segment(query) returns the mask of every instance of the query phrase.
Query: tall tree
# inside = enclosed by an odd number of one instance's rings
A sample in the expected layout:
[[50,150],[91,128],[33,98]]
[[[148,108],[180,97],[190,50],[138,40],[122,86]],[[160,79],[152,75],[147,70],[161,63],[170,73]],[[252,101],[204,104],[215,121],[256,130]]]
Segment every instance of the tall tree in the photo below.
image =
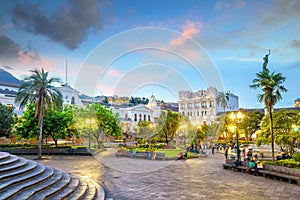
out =
[[267,110],[267,112],[269,116],[270,130],[271,139],[272,157],[273,162],[274,160],[274,142],[273,123],[273,119],[272,114],[274,105],[279,101],[282,99],[281,93],[283,92],[287,92],[287,90],[283,85],[284,82],[286,78],[281,75],[283,74],[280,73],[270,72],[268,68],[267,69],[268,61],[268,57],[270,54],[270,50],[268,54],[263,58],[264,61],[262,71],[256,74],[256,78],[252,81],[253,85],[250,85],[250,88],[253,89],[261,88],[262,92],[262,93],[257,96],[259,102],[264,102],[264,104]]
[[48,72],[45,72],[43,68],[41,71],[35,69],[31,71],[31,75],[27,77],[23,80],[24,82],[20,87],[17,94],[15,101],[20,103],[20,107],[25,107],[29,103],[35,103],[35,116],[38,120],[38,124],[40,133],[39,132],[38,147],[38,155],[37,159],[41,159],[42,138],[43,128],[43,120],[45,112],[50,105],[51,105],[55,108],[62,106],[62,93],[52,85],[56,83],[61,83],[61,80],[57,78],[48,78]]
[[49,109],[45,114],[43,124],[43,134],[44,134],[51,137],[55,143],[56,148],[58,139],[65,139],[67,135],[71,137],[76,134],[75,121],[73,115],[72,108],[70,107],[65,107],[64,110],[56,110],[52,108]]
[[[273,114],[274,136],[274,140],[277,145],[281,148],[281,151],[284,151],[287,155],[291,156],[294,152],[296,145],[297,140],[300,138],[300,134],[298,129],[300,126],[300,115],[299,111],[296,111],[283,109]],[[269,142],[270,137],[270,131],[269,133],[270,127],[269,129],[270,124],[268,123],[269,117],[266,117],[262,122],[261,128],[261,132],[257,140],[258,145]]]
[[224,92],[219,92],[216,98],[216,101],[217,105],[221,106],[222,107],[224,111],[224,115],[226,115],[226,109],[229,99],[229,92],[227,91],[222,91]]
[[4,136],[8,137],[11,130],[11,126],[14,122],[14,115],[13,110],[15,109],[11,106],[3,105],[0,101],[0,137]]
[[180,122],[182,118],[180,114],[176,112],[174,112],[169,109],[166,111],[161,112],[161,114],[158,120],[160,129],[165,138],[166,143],[168,144],[168,142],[173,140],[174,136],[180,125]]

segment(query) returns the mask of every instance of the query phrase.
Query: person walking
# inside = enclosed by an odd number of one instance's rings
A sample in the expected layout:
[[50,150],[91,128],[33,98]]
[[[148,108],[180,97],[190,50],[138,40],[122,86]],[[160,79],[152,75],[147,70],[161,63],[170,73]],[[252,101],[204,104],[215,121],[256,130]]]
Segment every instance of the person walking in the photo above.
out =
[[226,146],[224,154],[225,156],[226,161],[228,157],[228,148]]
[[214,155],[215,151],[215,146],[213,146],[212,149],[212,155]]

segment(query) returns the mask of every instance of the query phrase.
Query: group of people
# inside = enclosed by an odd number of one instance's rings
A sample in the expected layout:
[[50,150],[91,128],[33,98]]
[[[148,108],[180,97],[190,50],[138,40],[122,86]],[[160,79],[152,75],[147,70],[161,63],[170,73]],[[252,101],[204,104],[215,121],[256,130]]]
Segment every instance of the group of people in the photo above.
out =
[[187,157],[187,149],[182,153],[180,150],[177,155],[177,160],[183,159],[184,161]]
[[263,165],[258,159],[256,153],[251,159],[249,163],[249,166],[248,171],[249,173],[251,169],[255,169],[255,175],[257,175],[259,170],[259,169],[263,169]]

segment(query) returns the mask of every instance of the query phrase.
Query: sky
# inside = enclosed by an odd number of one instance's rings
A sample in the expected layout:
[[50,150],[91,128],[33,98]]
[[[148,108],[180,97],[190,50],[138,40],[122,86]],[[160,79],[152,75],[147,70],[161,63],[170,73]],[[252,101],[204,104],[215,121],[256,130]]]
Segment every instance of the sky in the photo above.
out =
[[[166,0],[162,1],[122,0],[59,0],[46,1],[26,0],[0,0],[0,67],[21,79],[30,74],[30,70],[44,68],[51,76],[60,78],[80,92],[91,96],[108,95],[150,97],[153,93],[157,99],[169,102],[177,102],[179,90],[197,91],[214,85],[220,91],[230,91],[239,97],[240,108],[261,108],[263,105],[257,101],[257,95],[262,92],[258,89],[254,90],[249,88],[257,73],[261,71],[264,57],[271,49],[268,68],[287,77],[284,85],[289,91],[282,94],[283,99],[274,107],[293,107],[295,99],[300,98],[299,82],[300,68],[300,0],[230,0],[226,1],[214,0],[207,1],[197,0]],[[68,75],[66,80],[66,70]]]

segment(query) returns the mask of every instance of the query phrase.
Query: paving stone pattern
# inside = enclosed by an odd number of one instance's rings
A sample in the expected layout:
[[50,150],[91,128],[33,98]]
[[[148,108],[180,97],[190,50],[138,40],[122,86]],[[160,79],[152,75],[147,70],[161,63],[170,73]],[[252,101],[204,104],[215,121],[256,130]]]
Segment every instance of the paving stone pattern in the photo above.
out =
[[107,200],[135,200],[144,199],[148,200],[161,199],[187,199],[191,200],[206,199],[230,200],[239,199],[246,200],[275,199],[296,200],[300,199],[300,186],[280,181],[233,171],[223,169],[224,155],[219,153],[213,155],[209,154],[207,158],[203,157],[195,159],[189,159],[185,161],[156,161],[133,158],[123,158],[115,157],[115,149],[108,149],[108,151],[102,152],[93,157],[64,156],[52,157],[42,161],[49,165],[54,166],[81,176],[86,176],[104,186]]

